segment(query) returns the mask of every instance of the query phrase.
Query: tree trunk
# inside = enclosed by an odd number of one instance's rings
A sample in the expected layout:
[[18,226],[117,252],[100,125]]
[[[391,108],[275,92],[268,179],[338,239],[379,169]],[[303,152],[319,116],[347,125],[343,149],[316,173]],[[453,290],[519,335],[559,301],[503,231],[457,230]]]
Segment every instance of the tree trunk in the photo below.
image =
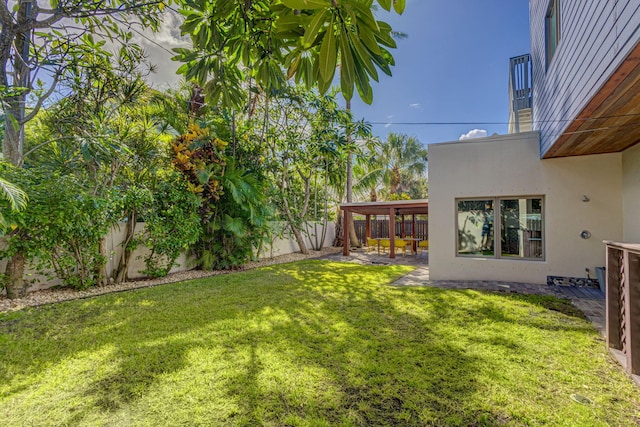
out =
[[22,252],[18,252],[8,260],[6,268],[7,283],[6,284],[7,298],[12,299],[21,298],[26,296],[27,286],[24,280],[23,276],[25,265],[25,257]]
[[291,227],[292,230],[296,239],[296,241],[299,247],[302,254],[309,254],[309,252],[305,242],[304,237],[301,232],[297,228]]
[[[29,58],[30,31],[16,35],[13,42],[15,51],[12,58],[13,68],[13,77],[12,88],[25,91],[14,96],[6,97],[3,101],[5,105],[5,126],[2,150],[3,159],[17,166],[21,166],[24,143],[24,123],[26,100],[26,91],[30,86],[31,71],[28,64]],[[24,253],[18,252],[8,260],[5,272],[7,297],[11,299],[20,298],[26,296],[27,286],[23,277],[26,260]],[[18,25],[22,25],[31,18],[32,2],[20,2],[17,15]],[[3,27],[3,42],[7,42],[10,38],[9,34],[5,32]],[[2,84],[8,87],[7,74],[3,73]],[[18,233],[14,238],[22,238],[22,233]]]
[[94,271],[96,284],[98,286],[104,286],[108,285],[108,275],[106,271],[106,262],[107,258],[106,243],[106,236],[103,236],[99,242],[99,260],[96,260]]
[[320,244],[319,251],[323,249],[327,231],[328,225],[328,202],[327,195],[329,194],[328,181],[328,164],[325,168],[324,185],[324,195],[325,195],[324,199],[323,214],[323,225],[322,236]]
[[16,166],[21,166],[24,141],[24,126],[19,124],[24,114],[24,109],[20,108],[20,104],[24,102],[24,96],[15,96],[17,97],[5,98],[6,106],[5,130],[2,150],[3,158]]
[[362,246],[361,242],[360,242],[356,233],[355,228],[354,222],[352,213],[349,216],[349,232],[350,246],[353,247],[361,248]]
[[[353,154],[350,148],[347,157],[347,162],[346,193],[347,203],[353,203]],[[361,246],[356,233],[352,215],[350,212],[348,222],[350,241],[351,246],[357,247],[361,247]],[[346,100],[346,107],[347,111],[351,111],[351,102]],[[348,129],[347,136],[347,140],[349,144],[351,141],[351,135]]]
[[343,216],[340,211],[338,208],[338,210],[337,219],[335,223],[335,236],[333,242],[333,247],[342,247],[343,245],[343,219],[342,221]]
[[119,260],[118,265],[113,277],[114,277],[115,283],[121,283],[128,279],[128,271],[130,263],[130,259],[133,251],[131,250],[130,243],[134,237],[135,233],[136,221],[137,221],[135,213],[128,214],[124,239],[122,244],[123,250]]
[[[318,231],[319,227],[317,221],[313,220],[313,239],[311,238],[311,234],[309,231],[309,225],[307,221],[306,228],[307,234],[310,238],[311,245],[311,249],[319,251],[323,249],[326,236],[328,221],[328,202],[327,197],[324,197],[324,203],[322,221],[320,236]],[[314,183],[315,192],[313,200],[313,218],[318,218],[318,209],[319,187],[317,183],[317,174],[314,177],[315,182]],[[324,185],[324,195],[328,195],[328,178],[325,168]]]
[[[280,187],[282,194],[282,208],[290,228],[294,234],[299,247],[301,253],[305,255],[309,253],[306,244],[302,235],[299,228],[296,226],[297,222],[295,220],[294,215],[291,211],[285,192],[286,185],[285,184],[285,177],[283,176]],[[286,163],[285,165],[284,165],[286,170]]]
[[[19,33],[15,36],[15,52],[12,59],[14,65],[12,89],[20,91],[16,95],[4,98],[6,116],[5,132],[2,151],[4,159],[17,166],[21,166],[24,143],[24,124],[26,101],[26,92],[31,88],[31,72],[29,65],[30,31]],[[23,25],[31,19],[32,2],[20,2],[17,17],[17,25]]]

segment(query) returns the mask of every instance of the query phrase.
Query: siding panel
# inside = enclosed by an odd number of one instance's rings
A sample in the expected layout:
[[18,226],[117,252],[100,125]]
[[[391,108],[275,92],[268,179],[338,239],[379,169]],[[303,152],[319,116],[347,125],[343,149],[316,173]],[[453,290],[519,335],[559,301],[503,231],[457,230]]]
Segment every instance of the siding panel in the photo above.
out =
[[561,0],[561,39],[553,59],[546,70],[545,57],[545,20],[549,0],[530,0],[530,9],[532,59],[534,68],[533,97],[534,106],[533,129],[541,131],[541,155],[545,154],[566,128],[607,80],[633,48],[640,37],[640,0]]

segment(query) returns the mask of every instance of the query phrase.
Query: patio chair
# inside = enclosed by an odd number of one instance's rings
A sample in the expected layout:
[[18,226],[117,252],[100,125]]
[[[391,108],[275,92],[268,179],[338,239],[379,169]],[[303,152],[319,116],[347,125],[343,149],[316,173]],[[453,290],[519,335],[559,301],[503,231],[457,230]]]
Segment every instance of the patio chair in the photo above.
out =
[[429,244],[428,240],[423,240],[418,243],[418,246],[422,254],[425,250],[428,251],[429,245]]
[[404,240],[400,238],[396,238],[394,241],[396,252],[401,249],[403,254],[404,257],[405,255],[408,247],[411,251],[410,242]]
[[366,251],[367,253],[374,250],[377,250],[379,255],[379,239],[367,237],[367,247]]
[[386,253],[389,249],[390,251],[390,240],[388,239],[379,239],[379,246],[383,253]]

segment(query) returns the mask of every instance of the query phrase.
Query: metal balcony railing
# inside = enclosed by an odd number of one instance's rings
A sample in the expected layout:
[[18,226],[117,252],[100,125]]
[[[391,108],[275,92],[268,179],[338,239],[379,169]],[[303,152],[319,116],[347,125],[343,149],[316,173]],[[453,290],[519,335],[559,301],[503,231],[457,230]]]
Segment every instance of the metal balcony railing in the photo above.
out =
[[515,123],[515,133],[520,131],[519,111],[532,108],[532,63],[530,54],[526,54],[510,58],[510,72],[509,91],[511,104],[510,107],[511,111],[510,116]]

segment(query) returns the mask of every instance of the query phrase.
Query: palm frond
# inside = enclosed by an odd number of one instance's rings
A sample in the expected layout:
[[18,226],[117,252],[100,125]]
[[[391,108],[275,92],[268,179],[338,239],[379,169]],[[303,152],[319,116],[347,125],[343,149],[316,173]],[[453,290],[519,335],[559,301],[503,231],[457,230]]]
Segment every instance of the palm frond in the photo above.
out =
[[27,194],[21,189],[7,180],[0,178],[0,197],[3,198],[9,202],[12,210],[21,210],[25,208],[27,204],[28,198]]

